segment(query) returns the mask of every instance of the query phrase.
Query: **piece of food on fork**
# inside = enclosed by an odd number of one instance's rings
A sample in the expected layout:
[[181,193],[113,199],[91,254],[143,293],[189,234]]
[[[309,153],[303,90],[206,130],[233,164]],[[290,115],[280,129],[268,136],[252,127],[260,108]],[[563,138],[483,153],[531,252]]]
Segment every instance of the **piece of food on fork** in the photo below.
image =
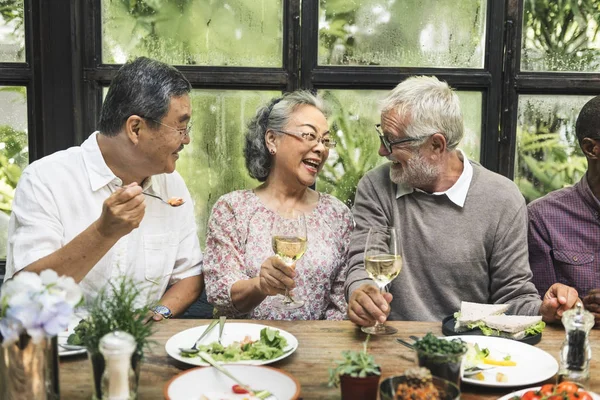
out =
[[175,206],[176,207],[181,205],[184,203],[184,199],[180,197],[170,197],[167,201],[171,206]]

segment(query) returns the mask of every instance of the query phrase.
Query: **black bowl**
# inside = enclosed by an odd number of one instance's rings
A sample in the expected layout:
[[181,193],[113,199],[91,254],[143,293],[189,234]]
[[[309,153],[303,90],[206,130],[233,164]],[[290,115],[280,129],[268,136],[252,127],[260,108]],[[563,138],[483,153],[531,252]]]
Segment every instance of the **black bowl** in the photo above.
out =
[[[406,375],[399,375],[386,378],[381,382],[379,387],[380,391],[380,400],[396,400],[395,396],[398,385],[407,381]],[[460,390],[455,384],[443,379],[433,376],[432,379],[433,385],[438,389],[441,400],[456,400],[460,399]]]

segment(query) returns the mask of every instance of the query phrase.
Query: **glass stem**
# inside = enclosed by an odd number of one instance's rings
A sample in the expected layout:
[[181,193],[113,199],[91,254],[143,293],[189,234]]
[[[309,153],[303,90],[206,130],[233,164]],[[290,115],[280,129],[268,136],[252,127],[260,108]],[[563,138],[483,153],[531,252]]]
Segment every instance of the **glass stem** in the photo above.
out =
[[285,296],[284,302],[287,303],[293,303],[294,301],[294,300],[290,295],[287,287],[286,286],[285,293],[284,298]]
[[[380,331],[385,330],[384,325],[384,323],[383,323],[378,320],[377,320],[375,324],[374,328],[376,331]],[[383,295],[386,291],[385,290],[385,285],[380,287],[379,286],[380,293],[383,297]]]

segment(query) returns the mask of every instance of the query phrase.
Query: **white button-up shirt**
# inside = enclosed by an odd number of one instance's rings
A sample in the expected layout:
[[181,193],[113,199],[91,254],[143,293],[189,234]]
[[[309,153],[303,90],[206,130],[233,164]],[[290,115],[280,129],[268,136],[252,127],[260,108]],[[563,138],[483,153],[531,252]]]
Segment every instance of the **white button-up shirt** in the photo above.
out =
[[[10,278],[17,271],[63,247],[100,217],[104,201],[123,183],[107,166],[99,148],[96,131],[80,146],[57,152],[33,163],[25,169],[20,179],[13,202],[13,208],[9,224],[6,274],[5,279]],[[144,190],[166,199],[170,197],[182,197],[186,203],[179,207],[171,207],[152,197],[145,196],[145,214],[139,227],[120,239],[81,281],[80,285],[87,299],[91,299],[110,280],[125,274],[139,282],[149,301],[159,300],[167,286],[185,278],[201,274],[202,255],[198,240],[191,196],[181,176],[175,173],[155,175],[145,181]]]

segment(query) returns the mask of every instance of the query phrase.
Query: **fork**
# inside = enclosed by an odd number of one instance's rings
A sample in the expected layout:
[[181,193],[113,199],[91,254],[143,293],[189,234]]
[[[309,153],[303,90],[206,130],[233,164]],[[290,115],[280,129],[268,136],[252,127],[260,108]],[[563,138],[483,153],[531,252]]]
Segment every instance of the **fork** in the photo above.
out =
[[227,376],[235,382],[241,387],[260,399],[266,400],[267,399],[276,400],[275,396],[269,392],[265,390],[252,390],[249,386],[245,384],[233,375],[225,368],[217,363],[208,353],[201,351],[199,353],[199,357],[212,366],[220,372]]
[[219,331],[218,342],[221,346],[222,345],[221,341],[223,332],[224,326],[226,320],[226,316],[221,316],[219,319]]
[[170,206],[173,207],[178,207],[182,205],[183,203],[175,205],[176,204],[172,204],[167,201],[164,200],[164,199],[157,195],[151,194],[147,192],[142,192],[144,195],[155,198],[159,200],[165,204]]
[[198,353],[200,349],[197,349],[197,347],[200,342],[204,337],[206,335],[214,328],[219,321],[215,320],[213,320],[209,325],[203,332],[200,337],[196,340],[192,348],[179,348],[180,352],[184,355],[194,355]]
[[481,372],[496,368],[495,366],[472,366],[474,367],[466,368],[463,373],[464,376],[468,376],[475,375]]
[[409,348],[414,350],[414,345],[400,338],[396,338],[397,342]]

